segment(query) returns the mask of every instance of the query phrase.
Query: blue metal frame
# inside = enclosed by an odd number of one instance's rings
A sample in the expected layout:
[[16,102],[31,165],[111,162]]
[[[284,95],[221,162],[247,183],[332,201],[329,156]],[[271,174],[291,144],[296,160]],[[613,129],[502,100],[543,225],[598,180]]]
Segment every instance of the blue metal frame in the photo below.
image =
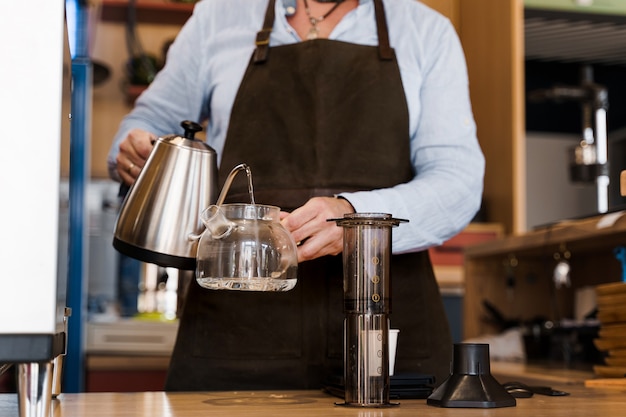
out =
[[68,320],[68,334],[67,353],[64,363],[63,391],[72,393],[84,391],[84,337],[87,314],[86,309],[87,303],[86,272],[88,268],[88,247],[86,220],[86,190],[89,177],[89,148],[91,131],[92,64],[88,51],[88,6],[84,0],[66,0],[66,10],[68,14],[68,20],[74,23],[73,27],[69,27],[70,44],[74,46],[72,52],[72,76],[73,80],[72,97],[72,113],[70,143],[69,213],[69,249],[67,303],[72,313]]

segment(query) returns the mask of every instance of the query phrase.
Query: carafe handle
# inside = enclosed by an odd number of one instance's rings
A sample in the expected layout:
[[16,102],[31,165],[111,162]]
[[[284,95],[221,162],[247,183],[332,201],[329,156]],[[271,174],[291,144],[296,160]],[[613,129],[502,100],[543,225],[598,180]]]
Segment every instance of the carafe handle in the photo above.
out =
[[235,223],[227,219],[219,205],[211,205],[201,213],[201,218],[207,229],[213,239],[221,239],[229,236],[236,227]]

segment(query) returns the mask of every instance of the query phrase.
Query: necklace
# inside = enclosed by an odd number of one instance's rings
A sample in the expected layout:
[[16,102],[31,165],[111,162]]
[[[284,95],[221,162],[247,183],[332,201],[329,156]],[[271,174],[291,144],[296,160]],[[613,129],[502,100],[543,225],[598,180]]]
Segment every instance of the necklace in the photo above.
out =
[[319,30],[317,24],[321,22],[327,18],[331,13],[335,11],[338,7],[344,0],[337,0],[333,7],[329,10],[323,15],[317,18],[312,16],[311,13],[308,2],[307,0],[304,0],[305,10],[307,16],[311,25],[311,27],[307,35],[307,40],[317,39],[319,35]]

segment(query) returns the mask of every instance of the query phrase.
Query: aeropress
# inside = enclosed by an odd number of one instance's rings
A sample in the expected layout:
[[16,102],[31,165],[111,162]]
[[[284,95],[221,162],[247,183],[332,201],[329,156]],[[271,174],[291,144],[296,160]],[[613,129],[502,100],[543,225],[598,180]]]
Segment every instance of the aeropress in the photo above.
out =
[[447,408],[495,408],[516,406],[516,399],[490,374],[490,366],[489,345],[477,343],[458,343],[453,345],[453,357],[450,376],[427,398],[427,404],[429,405]]
[[344,294],[344,379],[345,383],[344,402],[336,405],[363,407],[384,407],[398,405],[390,403],[389,348],[389,316],[391,309],[390,261],[391,247],[391,228],[406,220],[392,218],[391,214],[375,213],[345,214],[343,218],[329,220],[344,228],[343,264]]

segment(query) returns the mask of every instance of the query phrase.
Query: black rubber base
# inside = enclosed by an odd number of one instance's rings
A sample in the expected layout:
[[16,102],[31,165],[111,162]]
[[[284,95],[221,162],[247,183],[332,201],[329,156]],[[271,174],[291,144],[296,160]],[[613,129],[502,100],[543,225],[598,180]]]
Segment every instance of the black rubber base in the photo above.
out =
[[453,351],[452,373],[427,399],[427,405],[450,408],[487,408],[510,407],[516,405],[516,401],[490,373],[489,344],[455,344]]
[[152,251],[129,244],[115,237],[114,236],[113,244],[114,248],[123,254],[143,262],[154,264],[164,267],[170,267],[182,270],[196,270],[196,259],[194,258],[174,256]]

